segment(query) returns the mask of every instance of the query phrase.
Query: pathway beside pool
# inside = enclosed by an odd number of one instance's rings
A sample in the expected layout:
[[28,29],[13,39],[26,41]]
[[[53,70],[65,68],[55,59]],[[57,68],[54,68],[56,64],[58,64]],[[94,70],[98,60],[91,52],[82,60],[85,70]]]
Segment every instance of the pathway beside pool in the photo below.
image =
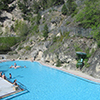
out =
[[0,77],[0,98],[5,97],[3,96],[8,95],[15,92],[13,89],[13,84],[12,84],[6,80]]
[[48,65],[44,63],[40,62],[38,63],[42,63],[40,64],[53,68],[64,71],[65,72],[78,76],[89,80],[92,81],[97,82],[95,83],[100,83],[100,79],[92,77],[92,76],[85,74],[87,73],[82,73],[82,72],[68,69],[66,69],[62,67],[56,67],[48,64]]

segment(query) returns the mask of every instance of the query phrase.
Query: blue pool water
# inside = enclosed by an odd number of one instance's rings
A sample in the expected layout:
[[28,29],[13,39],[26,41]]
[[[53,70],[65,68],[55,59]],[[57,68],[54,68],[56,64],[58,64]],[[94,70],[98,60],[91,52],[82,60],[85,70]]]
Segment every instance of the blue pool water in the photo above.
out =
[[[51,68],[44,66],[37,62],[23,61],[9,61],[11,62],[6,62],[0,63],[0,71],[2,71],[9,79],[9,73],[13,74],[12,75],[12,82],[15,79],[25,85],[29,92],[11,99],[12,100],[100,100],[100,85],[96,83],[89,81],[85,79],[81,78],[75,76],[59,70]],[[17,69],[11,68],[12,69],[8,68],[12,65],[14,65],[15,62],[22,67]],[[26,68],[23,67],[26,66]]]

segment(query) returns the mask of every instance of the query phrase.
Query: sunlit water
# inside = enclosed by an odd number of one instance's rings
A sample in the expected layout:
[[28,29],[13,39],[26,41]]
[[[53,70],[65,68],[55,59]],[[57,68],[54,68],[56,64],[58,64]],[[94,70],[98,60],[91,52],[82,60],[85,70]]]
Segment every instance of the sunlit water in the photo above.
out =
[[[100,100],[100,85],[96,83],[89,81],[85,80],[87,79],[80,78],[62,71],[55,69],[44,66],[37,62],[23,61],[10,61],[11,62],[6,62],[0,63],[0,71],[2,71],[9,79],[9,73],[13,74],[12,75],[12,82],[15,79],[25,85],[29,92],[22,95],[16,97],[11,100]],[[22,67],[17,69],[12,68],[8,68],[12,65],[14,65],[15,62],[18,63],[16,64]],[[23,67],[26,66],[26,68]]]

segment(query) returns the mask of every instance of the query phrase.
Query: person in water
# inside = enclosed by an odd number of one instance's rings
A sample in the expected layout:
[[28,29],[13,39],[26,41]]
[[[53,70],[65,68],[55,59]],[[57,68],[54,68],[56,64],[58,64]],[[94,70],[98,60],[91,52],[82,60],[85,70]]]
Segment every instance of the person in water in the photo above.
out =
[[13,83],[15,85],[17,85],[16,80],[17,82],[16,78]]
[[11,65],[10,68],[13,68],[13,65]]
[[26,68],[26,66],[23,67]]
[[11,80],[12,77],[11,73],[9,73],[9,77]]
[[13,67],[13,65],[10,66],[10,68],[15,68],[15,69],[19,67],[20,67],[22,66],[17,66],[17,64],[15,62]]
[[14,67],[18,66],[16,65],[18,64],[14,63]]

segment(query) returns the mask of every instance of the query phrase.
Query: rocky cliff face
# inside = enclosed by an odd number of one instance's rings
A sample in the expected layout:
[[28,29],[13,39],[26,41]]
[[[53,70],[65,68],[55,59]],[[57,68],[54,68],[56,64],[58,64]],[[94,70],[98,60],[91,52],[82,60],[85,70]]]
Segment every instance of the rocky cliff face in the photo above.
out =
[[[9,58],[13,58],[16,57],[14,58],[24,59],[24,60],[32,58],[33,59],[36,61],[41,61],[47,64],[52,64],[50,65],[56,66],[57,64],[58,59],[60,60],[61,64],[62,67],[68,70],[68,69],[75,70],[79,70],[94,77],[99,78],[100,76],[100,71],[99,54],[100,56],[99,52],[99,48],[97,51],[97,45],[93,39],[88,39],[84,37],[85,38],[73,37],[70,39],[66,39],[59,47],[57,43],[53,43],[52,41],[47,41],[43,42],[45,41],[39,42],[38,40],[42,39],[40,37],[36,37],[35,36],[31,37],[31,40],[35,41],[31,43],[29,42],[25,43],[23,46],[24,49],[24,46],[29,45],[31,46],[31,50],[27,51],[25,49],[17,50],[16,48],[16,52],[18,52],[17,56],[16,54],[6,56]],[[78,45],[80,49],[81,48],[84,52],[88,47],[89,49],[89,53],[93,52],[92,51],[92,50],[96,50],[93,54],[88,60],[88,62],[90,65],[87,69],[84,65],[80,70],[80,68],[76,68],[77,61],[76,57],[77,59],[76,53],[76,49],[75,45]],[[58,46],[57,48],[55,47]]]
[[12,27],[15,25],[15,21],[18,20],[23,20],[22,16],[22,12],[19,10],[17,2],[19,0],[14,0],[10,5],[9,3],[9,7],[13,8],[12,9],[8,11],[4,10],[6,11],[2,11],[2,14],[0,16],[0,32],[1,34],[0,35],[3,36],[12,36],[17,34],[12,31]]
[[[36,34],[30,37],[29,37],[28,41],[25,41],[18,45],[13,52],[9,52],[7,56],[6,54],[6,58],[10,59],[14,58],[19,59],[29,59],[31,58],[37,61],[42,61],[42,62],[51,64],[55,66],[57,65],[58,61],[59,60],[62,67],[66,68],[64,69],[79,70],[94,77],[100,78],[100,65],[99,61],[100,57],[100,53],[96,43],[92,38],[91,33],[90,35],[91,29],[84,29],[84,28],[79,26],[75,23],[74,22],[74,18],[73,18],[70,16],[63,16],[61,12],[62,5],[55,7],[40,12],[41,14],[41,18],[39,28],[39,33],[41,34]],[[2,27],[2,31],[6,31],[6,27],[9,27],[8,35],[12,35],[10,34],[16,35],[15,33],[11,32],[11,26],[14,25],[15,20],[23,20],[21,11],[19,10],[17,5],[16,0],[10,5],[8,6],[14,5],[15,7],[11,13],[9,12],[3,12],[1,16],[5,19],[4,20],[2,19],[1,23],[0,23]],[[91,65],[87,68],[86,69],[85,65],[80,69],[81,68],[76,68],[77,61],[76,57],[77,59],[76,52],[78,51],[87,52],[88,50],[88,54],[91,54],[90,58],[88,58],[88,62],[87,63]],[[47,40],[44,40],[43,33],[45,23],[46,25],[47,23],[49,34],[48,32],[48,36]],[[78,5],[81,5],[82,1],[81,3],[79,0],[75,0]],[[31,48],[27,50],[26,48],[27,46]],[[63,37],[67,35],[67,39],[66,37]],[[22,47],[21,48],[21,49],[18,48]]]

